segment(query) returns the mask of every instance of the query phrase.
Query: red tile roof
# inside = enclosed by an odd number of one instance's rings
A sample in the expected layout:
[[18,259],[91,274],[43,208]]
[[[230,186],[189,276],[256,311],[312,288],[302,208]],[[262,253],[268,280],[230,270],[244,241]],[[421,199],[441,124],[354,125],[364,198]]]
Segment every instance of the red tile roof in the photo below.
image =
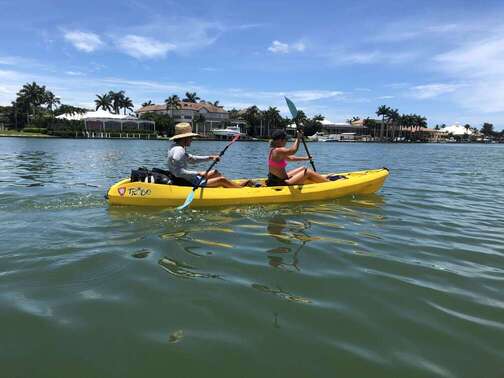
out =
[[[228,113],[222,108],[224,107],[215,106],[209,103],[197,103],[183,102],[179,102],[180,108],[173,110],[190,110],[199,111],[204,108],[210,113]],[[139,113],[158,111],[162,111],[167,110],[167,106],[164,104],[162,105],[150,105],[143,107],[138,110]]]

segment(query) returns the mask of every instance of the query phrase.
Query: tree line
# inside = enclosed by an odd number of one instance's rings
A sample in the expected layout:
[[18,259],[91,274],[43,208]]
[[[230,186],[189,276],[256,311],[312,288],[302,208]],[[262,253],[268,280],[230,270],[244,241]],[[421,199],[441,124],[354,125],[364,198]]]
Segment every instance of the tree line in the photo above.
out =
[[[380,105],[375,113],[377,116],[381,117],[381,121],[369,118],[363,119],[363,125],[367,127],[372,137],[382,141],[391,141],[414,140],[419,139],[419,131],[427,128],[427,118],[417,114],[400,114],[398,109],[394,109],[385,105]],[[467,130],[475,133],[479,132],[487,137],[504,138],[504,130],[497,132],[493,130],[493,124],[485,122],[479,130],[466,123],[463,127]],[[446,126],[444,123],[440,125],[435,125],[434,129],[442,131]],[[347,122],[359,120],[359,117],[354,117]]]
[[53,121],[56,116],[66,113],[83,113],[87,111],[86,109],[66,104],[62,104],[60,98],[56,96],[44,86],[40,86],[35,82],[25,84],[17,93],[15,101],[11,102],[11,106],[0,107],[0,112],[5,123],[12,128],[19,130],[26,127],[41,128],[45,128]]
[[[26,127],[35,128],[46,128],[59,114],[68,114],[85,113],[88,109],[61,103],[61,99],[43,85],[34,82],[25,84],[17,93],[15,101],[10,106],[0,107],[0,122],[11,128],[22,129]],[[262,135],[270,135],[273,129],[285,128],[296,121],[304,126],[307,134],[312,134],[320,130],[324,117],[319,114],[310,119],[303,111],[299,112],[296,120],[282,116],[278,108],[272,107],[262,110],[254,105],[242,110],[232,109],[228,112],[230,120],[244,120],[247,124],[247,134],[251,136]],[[400,114],[399,109],[394,109],[385,105],[380,105],[375,113],[381,120],[367,118],[363,120],[363,125],[367,127],[371,136],[382,141],[414,140],[420,130],[427,127],[427,118],[420,115],[414,114]],[[156,112],[150,112],[142,114],[142,119],[155,121],[158,129],[161,133],[168,135],[173,133],[175,122],[174,111],[181,108],[181,102],[198,103],[203,103],[222,108],[218,101],[207,101],[200,98],[196,92],[186,92],[182,99],[176,94],[169,96],[163,101],[169,114],[160,114]],[[101,109],[118,114],[134,110],[134,103],[126,94],[124,90],[116,91],[110,91],[101,95],[97,94],[95,101],[95,110]],[[499,138],[504,138],[504,131],[495,132],[492,123],[484,123],[480,131],[483,135]],[[196,125],[204,125],[206,121],[204,114],[197,114],[191,121]],[[143,103],[143,107],[154,104],[150,100]],[[464,126],[467,130],[478,131],[467,124]],[[445,125],[436,125],[435,129],[441,130]],[[359,120],[359,117],[353,117],[349,122]],[[229,121],[223,123],[222,126],[229,125]]]
[[[363,125],[367,127],[371,136],[381,141],[401,141],[406,139],[413,140],[416,133],[422,129],[427,127],[427,118],[423,116],[415,114],[400,114],[399,109],[394,109],[385,105],[380,105],[375,113],[379,117],[381,117],[381,121],[369,118],[369,117],[363,120]],[[360,119],[357,116],[348,122],[350,122]]]

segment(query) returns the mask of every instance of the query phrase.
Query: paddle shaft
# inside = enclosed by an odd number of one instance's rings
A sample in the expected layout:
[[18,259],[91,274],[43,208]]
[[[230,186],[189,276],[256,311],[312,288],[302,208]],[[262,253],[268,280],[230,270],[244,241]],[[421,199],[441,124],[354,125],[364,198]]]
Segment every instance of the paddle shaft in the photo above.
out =
[[[312,167],[315,172],[317,171],[313,160],[311,155],[306,144],[304,137],[304,135],[302,135],[301,139],[304,147],[309,158],[310,163]],[[295,120],[296,125],[298,130],[299,130],[299,124],[297,120]]]
[[[293,119],[296,124],[296,127],[299,132],[300,127],[298,119],[297,120],[298,113],[297,109],[293,102],[286,97],[285,98],[286,102],[291,113]],[[310,153],[307,147],[306,143],[304,139],[304,135],[302,135],[302,142],[310,161],[312,167],[315,172],[316,172],[316,170],[314,162]]]
[[222,151],[218,154],[219,159],[214,160],[213,162],[206,171],[204,175],[196,186],[193,186],[192,190],[195,191],[201,184],[205,179],[208,180],[207,177],[208,174],[217,163],[222,156],[223,156],[226,151],[233,143],[239,139],[239,133],[238,135],[234,137],[232,141],[226,145]]

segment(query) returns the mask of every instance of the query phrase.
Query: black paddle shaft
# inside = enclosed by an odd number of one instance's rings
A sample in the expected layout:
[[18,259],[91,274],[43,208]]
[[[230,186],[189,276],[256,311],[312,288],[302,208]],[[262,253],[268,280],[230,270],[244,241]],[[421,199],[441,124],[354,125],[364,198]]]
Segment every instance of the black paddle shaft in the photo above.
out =
[[[306,144],[304,137],[304,134],[301,139],[302,139],[302,142],[308,156],[312,167],[315,172],[317,171],[313,160],[311,155]],[[296,125],[298,130],[300,129],[298,121],[296,121]]]
[[196,186],[195,187],[194,185],[192,190],[194,191],[199,187],[200,187],[202,181],[206,178],[208,174],[217,163],[224,154],[226,151],[238,138],[237,138],[231,142],[227,145],[225,147],[219,154],[219,159],[214,160],[213,162],[206,171],[204,175]]

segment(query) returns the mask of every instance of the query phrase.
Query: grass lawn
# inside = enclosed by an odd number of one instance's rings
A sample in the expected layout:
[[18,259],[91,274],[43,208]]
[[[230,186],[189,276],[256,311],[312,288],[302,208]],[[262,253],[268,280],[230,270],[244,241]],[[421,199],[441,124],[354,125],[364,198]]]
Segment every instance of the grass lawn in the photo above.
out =
[[4,131],[0,131],[0,137],[30,137],[47,138],[51,138],[52,136],[44,134],[38,133],[32,133],[14,130],[2,130]]

